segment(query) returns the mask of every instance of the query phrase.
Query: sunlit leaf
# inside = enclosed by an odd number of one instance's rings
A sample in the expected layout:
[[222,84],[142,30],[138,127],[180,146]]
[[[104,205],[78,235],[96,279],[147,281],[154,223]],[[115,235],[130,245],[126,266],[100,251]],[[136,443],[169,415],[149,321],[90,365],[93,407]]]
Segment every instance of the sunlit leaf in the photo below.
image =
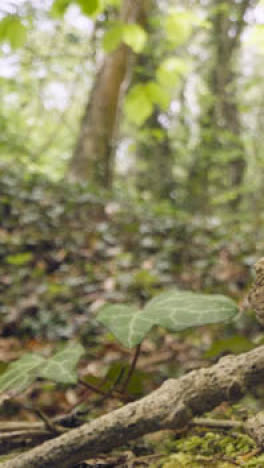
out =
[[9,15],[5,17],[0,21],[0,42],[9,42],[10,46],[14,49],[18,48],[23,46],[27,38],[27,30],[25,26],[17,15]]
[[75,0],[78,5],[79,5],[82,12],[84,14],[88,16],[90,16],[94,14],[99,8],[100,4],[99,0]]
[[104,50],[107,52],[111,52],[113,51],[121,44],[123,36],[123,29],[124,25],[120,23],[118,23],[114,25],[104,34],[103,43]]
[[177,57],[171,57],[164,60],[160,65],[157,71],[157,79],[159,83],[163,86],[170,88],[178,84],[182,76],[186,74],[189,69],[189,66],[184,59]]
[[256,45],[260,52],[264,52],[264,25],[262,24],[258,24],[251,28],[250,35],[249,33],[248,40],[249,44],[250,44]]
[[58,17],[63,16],[66,11],[68,7],[72,2],[71,0],[54,0],[54,1],[51,8],[51,15],[55,17]]
[[136,24],[131,24],[115,23],[104,35],[103,41],[103,45],[104,49],[108,52],[112,52],[114,50],[123,42],[129,46],[133,51],[137,53],[141,52],[144,47],[147,38],[147,34],[145,32],[143,28]]
[[140,84],[134,86],[130,91],[126,97],[124,107],[126,113],[129,120],[137,125],[141,125],[152,113],[153,109],[153,103],[150,98],[150,97],[146,91],[145,86]]
[[84,348],[78,343],[71,343],[62,350],[49,359],[40,371],[39,376],[47,379],[55,381],[61,383],[69,384],[73,384],[77,382],[76,366],[80,358],[84,352]]
[[142,51],[145,45],[147,39],[147,35],[143,28],[140,25],[136,24],[126,24],[123,28],[123,39],[124,43],[131,47],[131,48],[134,52],[138,53]]
[[192,32],[193,22],[193,16],[192,12],[184,11],[172,11],[167,17],[165,21],[165,28],[167,35],[168,40],[173,43],[174,46],[179,46],[185,43],[189,38]]
[[51,14],[55,17],[59,17],[64,15],[66,11],[70,4],[78,4],[83,14],[90,16],[94,14],[99,8],[100,4],[99,0],[55,0],[53,3],[51,10]]
[[162,88],[159,84],[153,81],[149,81],[145,86],[146,92],[152,102],[160,106],[162,110],[166,110],[169,104],[170,99],[169,98],[169,94],[166,89]]

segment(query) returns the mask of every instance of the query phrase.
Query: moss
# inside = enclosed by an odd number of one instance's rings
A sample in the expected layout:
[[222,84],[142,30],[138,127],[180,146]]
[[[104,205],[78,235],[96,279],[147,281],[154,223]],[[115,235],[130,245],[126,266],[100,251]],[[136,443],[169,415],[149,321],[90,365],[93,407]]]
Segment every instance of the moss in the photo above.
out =
[[194,455],[213,456],[218,454],[222,454],[228,456],[235,456],[242,455],[251,451],[256,447],[254,441],[248,436],[244,434],[231,434],[225,435],[208,431],[205,435],[194,435],[176,440],[170,440],[165,442],[165,448],[167,453],[176,452],[181,452]]
[[232,463],[221,461],[223,460],[215,460],[211,457],[207,457],[199,456],[198,457],[183,453],[179,453],[170,456],[162,460],[159,464],[153,465],[153,468],[207,468],[205,467],[212,468],[234,468],[236,465]]
[[243,466],[245,468],[263,468],[264,464],[264,454],[261,455],[257,457],[253,457],[247,462],[245,463],[244,461]]

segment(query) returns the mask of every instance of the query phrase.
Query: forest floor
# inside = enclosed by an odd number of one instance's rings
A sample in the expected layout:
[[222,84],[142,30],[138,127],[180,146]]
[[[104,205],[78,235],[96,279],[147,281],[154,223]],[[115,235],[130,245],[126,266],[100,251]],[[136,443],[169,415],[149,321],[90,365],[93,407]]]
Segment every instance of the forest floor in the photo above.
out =
[[[122,369],[127,368],[131,356],[96,320],[96,312],[105,302],[142,304],[158,292],[173,287],[195,291],[226,294],[243,305],[252,277],[252,267],[263,247],[246,222],[242,225],[227,218],[195,216],[160,205],[133,205],[131,201],[101,200],[83,188],[50,183],[39,178],[26,180],[5,172],[1,179],[0,194],[0,292],[1,333],[0,338],[0,373],[4,372],[9,362],[20,357],[26,352],[35,352],[49,355],[68,339],[79,339],[87,351],[80,363],[79,374],[88,384],[99,385],[105,392],[113,386]],[[244,311],[233,324],[191,329],[179,334],[154,329],[144,342],[136,370],[127,389],[128,394],[135,399],[149,393],[169,377],[178,377],[189,371],[215,363],[223,354],[247,351],[263,343],[262,333],[251,311]],[[240,431],[206,427],[202,425],[185,428],[180,432],[170,431],[147,436],[110,455],[103,455],[96,460],[89,460],[81,466],[105,467],[118,466],[122,467],[145,466],[170,468],[179,467],[264,467],[264,456],[257,449],[253,440]],[[121,403],[110,399],[103,399],[83,386],[65,387],[38,380],[23,394],[4,402],[0,409],[0,421],[38,421],[36,407],[50,419],[70,412],[77,407],[84,412],[84,420],[92,419],[117,407]],[[264,397],[263,388],[257,388],[237,405],[223,403],[210,414],[211,418],[241,421],[263,407]]]

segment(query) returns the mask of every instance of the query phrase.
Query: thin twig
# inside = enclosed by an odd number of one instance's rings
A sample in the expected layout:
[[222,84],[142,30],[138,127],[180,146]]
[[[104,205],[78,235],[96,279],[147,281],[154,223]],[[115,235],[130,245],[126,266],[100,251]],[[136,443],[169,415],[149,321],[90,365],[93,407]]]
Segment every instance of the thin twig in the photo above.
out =
[[91,384],[80,378],[79,381],[79,383],[87,388],[91,391],[98,394],[103,396],[104,397],[109,397],[114,398],[127,402],[132,400],[130,396],[121,392],[115,390],[110,393],[103,390]]
[[190,421],[190,425],[199,426],[203,426],[215,428],[230,429],[243,429],[246,427],[245,426],[244,422],[229,420],[220,419],[202,418],[194,418]]

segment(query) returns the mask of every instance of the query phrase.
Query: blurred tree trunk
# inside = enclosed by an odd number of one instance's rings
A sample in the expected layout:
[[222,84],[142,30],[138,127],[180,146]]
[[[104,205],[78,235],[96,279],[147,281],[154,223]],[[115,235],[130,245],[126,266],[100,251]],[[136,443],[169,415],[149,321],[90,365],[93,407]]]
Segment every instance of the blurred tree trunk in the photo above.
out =
[[[134,54],[130,48],[122,43],[116,50],[106,56],[102,65],[95,79],[94,85],[84,112],[79,135],[69,168],[69,177],[76,180],[89,182],[91,185],[99,187],[110,188],[112,183],[113,169],[113,139],[116,130],[119,100],[121,95],[122,88],[129,70],[131,60]],[[120,17],[120,20],[125,23],[137,23],[144,25],[146,21],[147,0],[123,0]]]
[[[241,127],[237,93],[237,78],[234,69],[240,47],[240,40],[245,24],[245,15],[247,11],[253,4],[252,0],[233,1],[214,0],[212,6],[211,21],[212,27],[210,44],[209,71],[207,79],[208,87],[208,96],[202,109],[201,119],[200,142],[189,175],[189,192],[191,203],[195,208],[199,204],[206,206],[211,195],[209,187],[213,186],[213,192],[218,188],[225,190],[233,190],[233,195],[230,202],[231,206],[238,206],[241,197],[240,192],[245,170],[244,147],[241,135]],[[217,174],[216,167],[220,168]]]
[[[136,185],[140,192],[149,191],[157,200],[164,199],[169,199],[172,192],[175,188],[175,182],[173,176],[173,157],[167,128],[162,123],[160,119],[161,112],[157,106],[155,106],[152,114],[144,124],[142,131],[138,129],[136,140],[136,156],[137,160],[136,177]],[[147,82],[155,77],[157,68],[160,63],[160,56],[154,51],[159,50],[161,38],[155,34],[155,27],[153,28],[151,24],[147,24],[147,30],[149,37],[149,45],[147,53],[140,55],[138,62],[137,71],[134,76],[134,84]],[[158,16],[158,10],[157,5],[152,5],[152,9]]]
[[173,158],[167,129],[163,127],[159,119],[160,115],[157,108],[146,122],[145,127],[149,135],[145,135],[137,144],[137,176],[136,184],[139,190],[141,191],[148,190],[158,200],[169,199],[175,187],[175,182],[173,176]]

